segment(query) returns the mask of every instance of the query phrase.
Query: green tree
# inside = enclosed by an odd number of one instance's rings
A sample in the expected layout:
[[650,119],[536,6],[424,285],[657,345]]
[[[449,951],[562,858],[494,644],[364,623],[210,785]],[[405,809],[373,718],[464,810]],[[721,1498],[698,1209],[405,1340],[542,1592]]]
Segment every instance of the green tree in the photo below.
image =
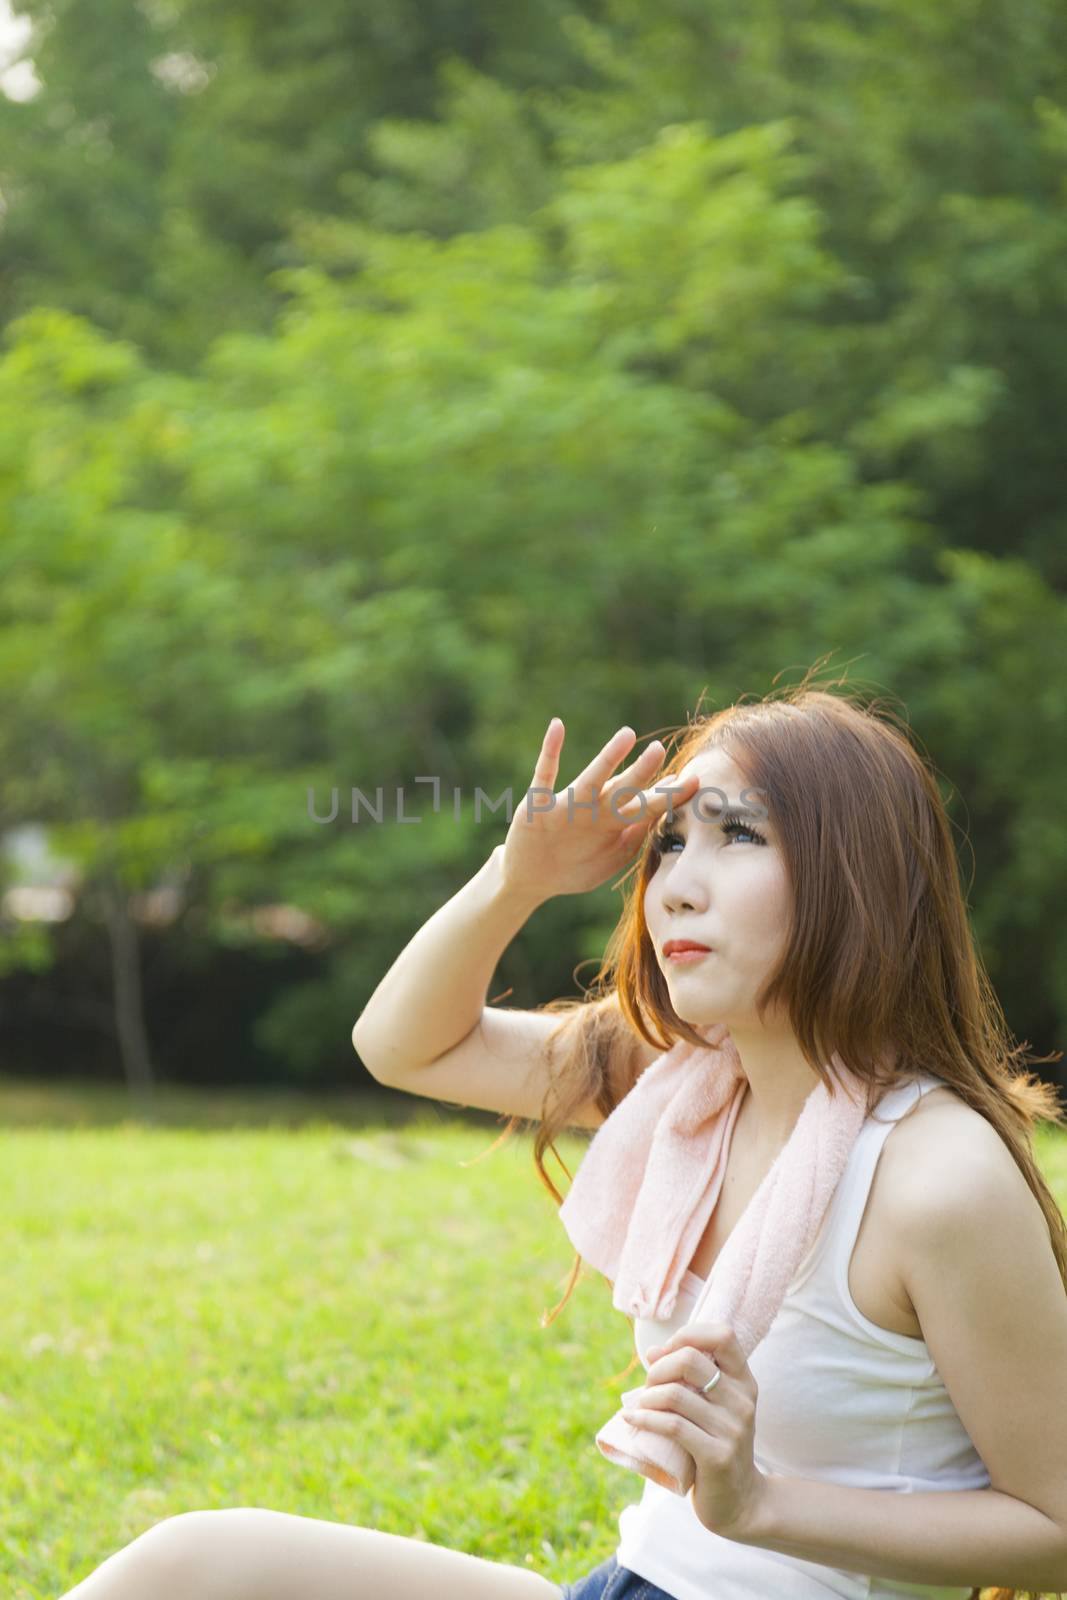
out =
[[[154,369],[138,349],[67,313],[39,311],[9,324],[2,372],[0,685],[13,712],[1,731],[3,815],[51,820],[122,915],[130,892],[180,868],[189,886],[188,934],[204,946],[244,936],[230,908],[282,900],[303,909],[330,931],[315,978],[267,1000],[258,1035],[266,1056],[308,1077],[341,1040],[388,955],[485,854],[504,824],[473,816],[473,795],[522,784],[550,714],[565,715],[575,762],[623,720],[651,735],[705,695],[716,704],[828,652],[900,699],[969,802],[963,817],[985,874],[975,925],[1031,1017],[1051,1029],[1067,1015],[1058,924],[1067,863],[1055,843],[1064,741],[1063,598],[1036,542],[1021,556],[953,537],[952,498],[996,469],[997,407],[1032,404],[1030,368],[1007,380],[988,355],[977,294],[948,318],[938,274],[950,247],[888,226],[889,196],[912,160],[903,113],[869,147],[888,166],[864,216],[860,184],[858,83],[877,100],[875,78],[845,74],[846,41],[866,64],[867,33],[809,26],[806,48],[823,50],[802,97],[771,119],[778,87],[796,77],[795,33],[757,9],[737,61],[736,97],[693,117],[669,94],[659,24],[569,27],[604,81],[582,89],[520,89],[452,59],[445,121],[387,116],[372,139],[378,169],[350,189],[364,221],[307,210],[287,221],[291,266],[261,279],[280,310],[213,338],[180,377]],[[609,887],[594,898],[548,906],[501,974],[532,1002],[567,987],[575,954],[595,955],[614,911]],[[349,788],[392,799],[420,773],[441,779],[442,808],[420,826],[351,824]],[[309,788],[324,811],[336,786],[341,812],[328,826],[307,815]],[[149,1075],[131,1022],[126,1066],[135,1082]],[[117,1005],[137,1014],[136,984],[115,978]],[[112,935],[116,963],[133,973],[137,954]],[[846,109],[854,113],[849,150],[835,153]],[[1052,304],[1057,280],[1049,267],[1039,303]],[[838,130],[819,134],[816,101]]]
[[367,139],[381,119],[434,117],[440,92],[438,62],[454,56],[507,83],[551,86],[589,76],[564,24],[572,9],[567,0],[544,0],[518,7],[437,0],[406,7],[342,0],[296,9],[199,0],[159,0],[133,9],[122,0],[16,0],[15,10],[34,24],[28,47],[43,88],[34,99],[16,103],[0,98],[0,322],[42,303],[73,310],[180,370],[190,372],[215,336],[237,326],[267,330],[279,303],[269,275],[294,261],[288,240],[297,215],[347,212],[371,157]]

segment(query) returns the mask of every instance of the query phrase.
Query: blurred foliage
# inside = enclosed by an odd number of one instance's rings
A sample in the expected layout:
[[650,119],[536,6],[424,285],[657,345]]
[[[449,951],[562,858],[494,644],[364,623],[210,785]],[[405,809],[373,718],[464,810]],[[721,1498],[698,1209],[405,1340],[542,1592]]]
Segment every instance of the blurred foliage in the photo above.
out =
[[[317,6],[312,14],[174,0],[137,9],[97,1],[98,27],[77,26],[71,4],[32,2],[39,95],[0,105],[0,519],[0,824],[42,819],[93,885],[116,877],[132,895],[179,882],[185,907],[147,981],[146,1005],[181,973],[207,1015],[227,1005],[212,966],[235,947],[263,953],[262,1002],[248,1039],[256,1074],[315,1083],[351,1072],[350,1025],[398,949],[504,837],[504,813],[473,815],[475,790],[522,799],[548,718],[567,723],[562,787],[622,721],[649,737],[683,721],[700,696],[721,705],[825,656],[901,704],[941,771],[970,877],[975,932],[1015,1029],[1042,1051],[1059,1045],[1067,1018],[1067,846],[1059,798],[1067,762],[1066,563],[1060,414],[1067,359],[1067,43],[1057,5],[859,0],[828,15],[809,0],[712,13],[685,0],[571,6]],[[503,959],[495,992],[532,1006],[589,977],[619,902],[611,887],[544,907]],[[274,985],[271,944],[244,913],[282,903],[322,930],[302,976]],[[41,964],[41,938],[4,923],[0,972]],[[384,820],[353,822],[350,795],[382,787]],[[91,891],[78,900],[80,923],[100,917]],[[168,1073],[188,1069],[155,1038]],[[249,1071],[226,1052],[217,1074]]]

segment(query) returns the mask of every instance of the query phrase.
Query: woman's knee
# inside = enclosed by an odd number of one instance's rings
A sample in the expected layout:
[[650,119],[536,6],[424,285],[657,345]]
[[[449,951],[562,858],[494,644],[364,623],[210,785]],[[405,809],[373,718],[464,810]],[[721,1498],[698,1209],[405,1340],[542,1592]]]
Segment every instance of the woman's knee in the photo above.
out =
[[236,1508],[195,1510],[176,1514],[152,1526],[135,1543],[141,1550],[141,1560],[151,1571],[160,1596],[183,1595],[199,1588],[209,1574],[215,1577],[226,1563],[227,1553],[239,1532],[248,1533],[258,1519],[270,1514],[259,1508]]
[[199,1539],[196,1514],[165,1519],[149,1528],[104,1560],[82,1581],[64,1595],[63,1600],[141,1600],[150,1593],[157,1600],[166,1600],[188,1590],[187,1580]]

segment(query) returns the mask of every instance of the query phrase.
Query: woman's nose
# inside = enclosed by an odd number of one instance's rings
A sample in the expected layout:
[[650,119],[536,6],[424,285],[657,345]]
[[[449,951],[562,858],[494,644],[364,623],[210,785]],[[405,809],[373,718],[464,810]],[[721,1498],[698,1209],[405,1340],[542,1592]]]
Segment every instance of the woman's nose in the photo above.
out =
[[663,903],[667,910],[695,910],[707,907],[708,900],[706,889],[691,869],[684,869],[679,859],[671,874],[669,882],[664,890]]

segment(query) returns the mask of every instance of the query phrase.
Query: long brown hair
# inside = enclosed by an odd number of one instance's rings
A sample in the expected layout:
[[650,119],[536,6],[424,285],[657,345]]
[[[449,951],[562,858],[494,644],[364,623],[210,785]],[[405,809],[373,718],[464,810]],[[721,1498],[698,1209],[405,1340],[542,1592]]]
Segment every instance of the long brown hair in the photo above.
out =
[[[835,1051],[868,1088],[868,1104],[917,1069],[938,1076],[1000,1132],[1046,1218],[1051,1246],[1067,1293],[1067,1224],[1034,1158],[1033,1131],[1038,1119],[1067,1126],[1055,1088],[1025,1069],[1025,1064],[1060,1060],[1062,1050],[1040,1058],[1014,1042],[973,940],[950,822],[933,769],[889,707],[802,683],[748,704],[742,701],[710,715],[695,715],[667,738],[663,771],[677,774],[691,759],[714,747],[724,748],[766,807],[780,839],[794,898],[785,954],[756,999],[757,1014],[781,1003],[805,1057],[832,1094],[835,1088],[823,1065]],[[660,858],[648,834],[634,863],[623,909],[591,988],[582,999],[560,999],[538,1009],[562,1014],[549,1042],[552,1071],[534,1144],[536,1172],[559,1205],[563,1201],[542,1160],[548,1148],[571,1177],[552,1141],[577,1123],[578,1108],[592,1101],[606,1118],[636,1081],[644,1056],[638,1041],[664,1052],[681,1036],[701,1046],[705,1040],[675,1013],[644,919],[644,892]],[[576,1254],[564,1296],[541,1320],[545,1327],[562,1311],[580,1275],[581,1257]],[[1012,1600],[1016,1590],[974,1588],[968,1600]],[[513,1117],[499,1138],[506,1138],[523,1120]]]

